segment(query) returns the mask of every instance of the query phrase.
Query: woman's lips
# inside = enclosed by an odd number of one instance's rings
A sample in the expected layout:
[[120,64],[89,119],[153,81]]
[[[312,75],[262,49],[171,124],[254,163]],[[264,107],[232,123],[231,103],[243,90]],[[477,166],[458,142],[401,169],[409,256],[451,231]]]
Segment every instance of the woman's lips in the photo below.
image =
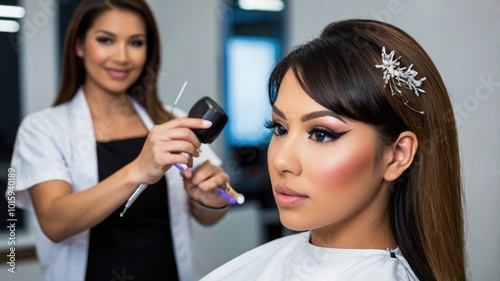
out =
[[275,188],[275,200],[278,206],[283,207],[293,207],[298,205],[308,199],[308,196],[301,194],[286,186],[282,185],[276,185]]
[[106,70],[107,72],[112,78],[117,79],[124,79],[128,77],[129,71],[125,69],[116,69],[108,68]]

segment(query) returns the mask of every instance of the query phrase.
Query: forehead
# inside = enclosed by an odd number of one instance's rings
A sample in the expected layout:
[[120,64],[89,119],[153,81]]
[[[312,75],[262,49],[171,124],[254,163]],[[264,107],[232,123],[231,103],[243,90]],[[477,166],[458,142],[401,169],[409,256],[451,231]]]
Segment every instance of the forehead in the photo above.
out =
[[111,9],[104,12],[99,16],[95,20],[90,29],[102,29],[109,32],[116,33],[121,33],[125,32],[130,33],[145,33],[146,28],[145,23],[141,16],[138,13],[127,10],[119,9]]
[[326,108],[311,98],[301,87],[297,79],[292,70],[288,70],[281,82],[280,87],[278,91],[277,98],[274,105],[282,111],[288,114],[294,113],[294,112],[302,114],[306,112],[314,111],[319,110],[324,110],[331,111]]
[[[370,131],[374,131],[373,126],[364,123],[360,121],[354,120],[341,115],[325,107],[317,102],[306,93],[301,87],[293,71],[289,70],[285,75],[280,85],[275,103],[273,107],[273,114],[274,114],[280,117],[284,117],[289,120],[296,119],[302,122],[312,119],[314,119],[315,113],[321,113],[317,116],[331,116],[341,121],[353,129],[358,128],[369,129]],[[324,114],[325,111],[331,112],[331,115]],[[307,116],[313,117],[304,119]]]

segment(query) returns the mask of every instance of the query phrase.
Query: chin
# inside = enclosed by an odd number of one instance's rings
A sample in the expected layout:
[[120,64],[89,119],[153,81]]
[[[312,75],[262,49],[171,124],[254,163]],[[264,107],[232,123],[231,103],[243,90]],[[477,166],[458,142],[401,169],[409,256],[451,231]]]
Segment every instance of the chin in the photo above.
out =
[[122,94],[127,91],[130,87],[132,85],[122,86],[124,85],[117,86],[111,85],[107,87],[106,86],[106,90],[111,93],[114,94],[118,94],[116,95]]
[[283,226],[288,229],[294,231],[301,232],[310,230],[310,225],[304,222],[304,219],[296,218],[292,218],[286,217],[280,214],[280,221]]

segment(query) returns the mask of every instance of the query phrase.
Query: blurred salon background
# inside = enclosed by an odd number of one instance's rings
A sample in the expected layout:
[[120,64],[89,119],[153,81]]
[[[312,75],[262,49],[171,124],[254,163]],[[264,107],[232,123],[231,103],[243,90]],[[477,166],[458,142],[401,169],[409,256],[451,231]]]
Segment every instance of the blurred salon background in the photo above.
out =
[[[197,275],[201,276],[230,259],[258,245],[290,233],[280,225],[267,173],[266,152],[270,133],[262,125],[271,115],[266,93],[266,80],[273,64],[292,47],[313,37],[329,22],[349,18],[365,18],[381,20],[399,26],[413,36],[427,50],[439,69],[451,94],[460,135],[466,205],[466,233],[470,280],[495,281],[500,274],[500,219],[500,39],[500,0],[351,0],[147,0],[155,14],[162,38],[162,64],[158,86],[163,102],[172,104],[184,81],[189,82],[177,106],[187,111],[200,97],[209,96],[224,107],[229,117],[229,123],[213,145],[215,150],[224,160],[224,169],[230,173],[232,186],[247,198],[245,204],[232,207],[221,223],[207,229],[192,222]],[[34,246],[33,226],[36,222],[32,212],[16,209],[16,274],[8,272],[9,251],[7,221],[8,205],[3,195],[7,184],[7,174],[17,127],[24,116],[50,106],[56,96],[60,77],[60,62],[65,29],[79,0],[0,0],[0,194],[0,280],[42,280]]]

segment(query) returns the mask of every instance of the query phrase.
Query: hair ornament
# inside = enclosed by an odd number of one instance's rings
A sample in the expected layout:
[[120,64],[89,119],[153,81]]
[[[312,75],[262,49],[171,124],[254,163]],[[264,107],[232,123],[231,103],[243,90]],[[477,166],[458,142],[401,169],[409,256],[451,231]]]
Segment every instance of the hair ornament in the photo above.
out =
[[412,63],[408,68],[400,66],[400,57],[394,58],[395,52],[394,50],[387,54],[385,48],[386,47],[382,47],[382,64],[374,66],[377,68],[381,68],[384,70],[383,77],[385,84],[384,86],[389,85],[392,95],[396,95],[401,98],[404,104],[409,108],[417,113],[424,114],[424,111],[419,111],[415,109],[408,105],[409,100],[403,94],[400,87],[404,86],[406,88],[414,92],[417,97],[421,93],[425,93],[425,90],[420,88],[422,82],[426,80],[426,76],[416,81],[416,77],[418,74],[418,72],[412,69],[413,65]]

